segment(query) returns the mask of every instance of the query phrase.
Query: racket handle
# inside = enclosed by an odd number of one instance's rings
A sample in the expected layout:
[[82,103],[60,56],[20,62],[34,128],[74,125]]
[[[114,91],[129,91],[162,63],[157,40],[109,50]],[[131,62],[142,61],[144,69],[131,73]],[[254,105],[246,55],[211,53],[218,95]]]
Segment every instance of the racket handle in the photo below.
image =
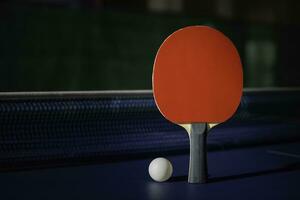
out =
[[189,133],[190,143],[190,152],[189,171],[188,182],[191,183],[203,183],[207,182],[207,157],[206,146],[207,128],[207,124],[205,123],[196,123],[191,125],[190,134]]

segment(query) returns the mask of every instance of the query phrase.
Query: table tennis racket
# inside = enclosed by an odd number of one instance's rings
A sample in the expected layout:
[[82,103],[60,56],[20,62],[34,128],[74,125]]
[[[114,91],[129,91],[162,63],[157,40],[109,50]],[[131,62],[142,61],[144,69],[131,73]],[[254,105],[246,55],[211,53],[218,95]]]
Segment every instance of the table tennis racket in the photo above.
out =
[[187,130],[190,141],[190,157],[188,183],[205,183],[207,179],[206,142],[207,132],[210,126],[223,122],[230,118],[235,112],[241,100],[243,84],[243,74],[241,61],[238,52],[233,43],[224,34],[219,31],[207,26],[190,26],[178,30],[172,34],[163,42],[158,51],[154,63],[152,80],[154,97],[157,107],[165,118],[174,123],[181,125]]

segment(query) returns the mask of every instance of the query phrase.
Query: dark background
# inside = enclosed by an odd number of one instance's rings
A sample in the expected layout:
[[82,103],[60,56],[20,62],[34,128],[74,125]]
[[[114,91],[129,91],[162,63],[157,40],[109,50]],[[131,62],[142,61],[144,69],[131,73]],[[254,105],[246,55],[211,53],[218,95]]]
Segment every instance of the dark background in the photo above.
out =
[[135,89],[151,89],[151,82],[152,66],[156,51],[164,39],[177,29],[190,25],[210,25],[222,31],[231,38],[239,50],[244,67],[245,87],[295,87],[300,86],[299,50],[300,42],[300,1],[294,0],[277,1],[267,0],[137,0],[130,1],[122,0],[44,0],[18,1],[9,0],[0,2],[0,91],[36,91],[69,90],[112,90]]

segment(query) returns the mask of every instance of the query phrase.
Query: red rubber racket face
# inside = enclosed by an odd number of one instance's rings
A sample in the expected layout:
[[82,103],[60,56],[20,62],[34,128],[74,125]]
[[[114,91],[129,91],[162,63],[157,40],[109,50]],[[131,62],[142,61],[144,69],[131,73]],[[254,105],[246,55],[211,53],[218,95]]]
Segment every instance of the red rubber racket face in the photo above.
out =
[[242,66],[239,55],[233,43],[224,35],[220,32],[212,28],[205,26],[191,26],[179,30],[170,35],[163,43],[160,47],[155,58],[152,81],[155,101],[160,111],[166,118],[174,123],[199,123],[203,122],[210,123],[218,123],[223,122],[230,118],[234,113],[239,105],[242,93],[243,83],[243,77]]

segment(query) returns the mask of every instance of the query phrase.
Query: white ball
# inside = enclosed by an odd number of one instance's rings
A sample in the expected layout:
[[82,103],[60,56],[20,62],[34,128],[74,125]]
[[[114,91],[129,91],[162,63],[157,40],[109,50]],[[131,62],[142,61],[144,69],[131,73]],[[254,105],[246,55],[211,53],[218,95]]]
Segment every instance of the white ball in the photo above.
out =
[[153,160],[151,162],[148,169],[150,177],[154,180],[158,182],[162,182],[167,180],[171,177],[173,172],[173,168],[171,162],[168,160],[164,158],[160,157]]

